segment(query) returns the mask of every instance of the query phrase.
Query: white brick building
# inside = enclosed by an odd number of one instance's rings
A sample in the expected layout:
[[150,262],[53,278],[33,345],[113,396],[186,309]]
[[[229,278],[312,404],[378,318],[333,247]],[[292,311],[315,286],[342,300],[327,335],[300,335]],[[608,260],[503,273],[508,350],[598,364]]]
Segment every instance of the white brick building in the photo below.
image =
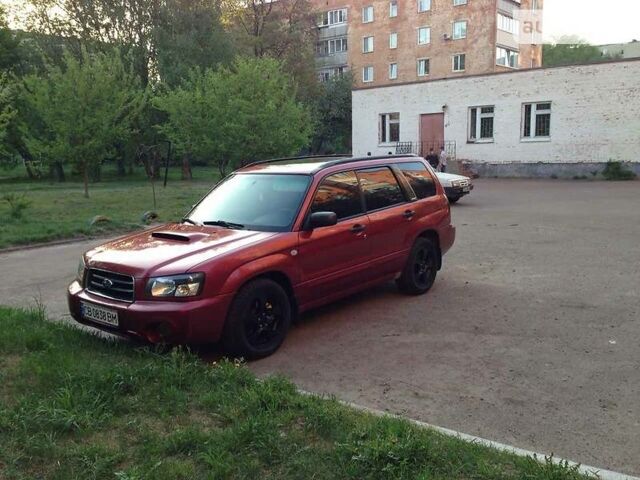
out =
[[486,175],[561,176],[587,174],[601,168],[607,160],[630,162],[635,172],[640,172],[640,58],[599,64],[518,71],[354,90],[353,95],[353,155],[395,153],[399,142],[413,142],[399,147],[411,145],[416,152],[424,154],[432,146],[437,149],[445,141],[458,160],[469,162],[473,168]]

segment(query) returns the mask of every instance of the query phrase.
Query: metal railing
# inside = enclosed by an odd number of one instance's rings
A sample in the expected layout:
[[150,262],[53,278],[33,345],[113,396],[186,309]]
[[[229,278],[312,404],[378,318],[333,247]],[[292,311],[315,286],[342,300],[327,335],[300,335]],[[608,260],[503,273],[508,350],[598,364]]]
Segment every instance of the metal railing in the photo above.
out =
[[398,142],[396,145],[396,154],[416,154],[425,158],[432,149],[436,155],[439,155],[442,148],[444,148],[449,160],[456,160],[456,141],[425,141],[423,142]]

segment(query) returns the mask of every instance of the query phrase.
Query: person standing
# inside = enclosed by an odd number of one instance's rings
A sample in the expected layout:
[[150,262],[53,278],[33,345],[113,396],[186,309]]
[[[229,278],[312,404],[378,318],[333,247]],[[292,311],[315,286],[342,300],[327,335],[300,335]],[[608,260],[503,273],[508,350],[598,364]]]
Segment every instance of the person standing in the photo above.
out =
[[427,154],[426,159],[428,162],[434,169],[438,167],[439,161],[438,155],[435,152],[433,148],[431,148],[428,155]]
[[441,150],[439,157],[438,166],[438,171],[442,172],[446,172],[447,164],[447,155],[444,147],[442,147]]

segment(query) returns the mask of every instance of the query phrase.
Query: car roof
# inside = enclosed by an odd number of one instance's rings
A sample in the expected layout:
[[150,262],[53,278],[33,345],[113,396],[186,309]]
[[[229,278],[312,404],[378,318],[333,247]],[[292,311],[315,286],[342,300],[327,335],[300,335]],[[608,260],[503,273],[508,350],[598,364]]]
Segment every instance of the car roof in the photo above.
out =
[[377,160],[385,160],[419,158],[414,154],[378,156],[356,157],[346,154],[339,155],[309,156],[301,157],[283,158],[260,161],[252,163],[237,170],[236,173],[275,173],[298,174],[314,174],[332,166],[351,163],[372,161]]

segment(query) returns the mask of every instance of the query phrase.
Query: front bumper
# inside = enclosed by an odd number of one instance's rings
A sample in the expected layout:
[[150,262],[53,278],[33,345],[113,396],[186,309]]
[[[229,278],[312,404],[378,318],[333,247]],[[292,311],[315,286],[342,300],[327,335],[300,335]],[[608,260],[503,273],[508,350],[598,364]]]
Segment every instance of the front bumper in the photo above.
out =
[[[98,296],[84,290],[78,282],[74,281],[68,288],[67,297],[69,309],[72,317],[78,322],[115,334],[134,337],[154,343],[206,344],[218,341],[221,336],[228,308],[233,298],[231,294],[186,301],[139,301],[128,303]],[[118,315],[118,326],[114,327],[82,318],[80,305],[82,301],[117,311]]]
[[455,186],[457,187],[444,187],[445,193],[447,197],[461,197],[469,194],[473,190],[474,186],[471,184],[464,187]]

